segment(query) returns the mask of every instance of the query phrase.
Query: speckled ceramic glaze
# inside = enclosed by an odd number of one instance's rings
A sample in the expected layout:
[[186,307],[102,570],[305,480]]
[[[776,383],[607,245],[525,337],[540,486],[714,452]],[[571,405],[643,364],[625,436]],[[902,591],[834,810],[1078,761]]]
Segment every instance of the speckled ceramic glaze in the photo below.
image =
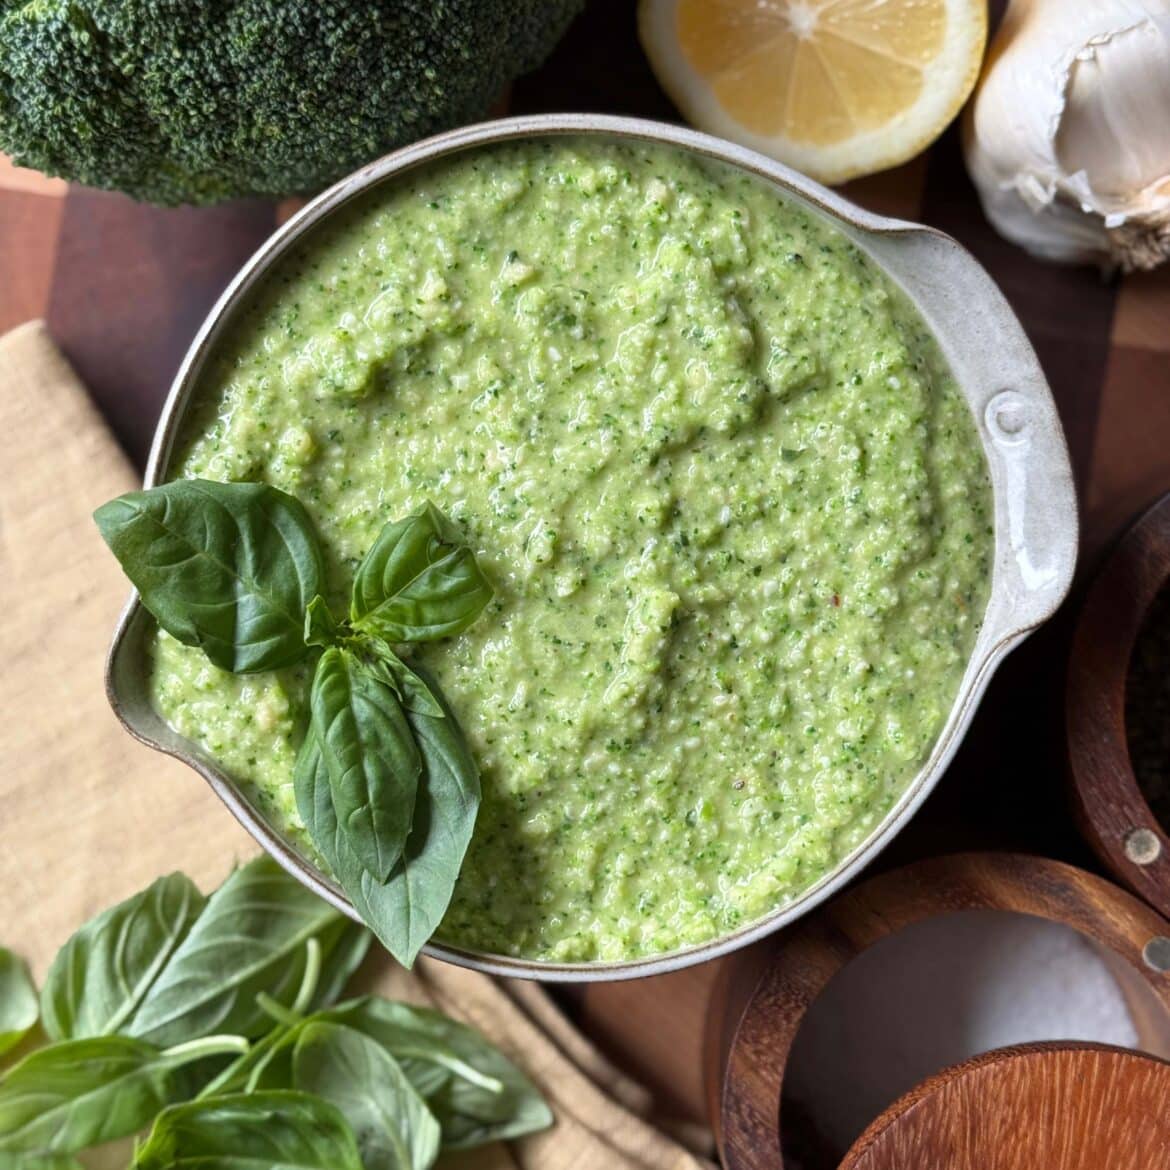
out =
[[[1048,386],[1020,326],[988,275],[954,240],[932,229],[871,215],[772,160],[726,142],[679,127],[643,121],[583,115],[556,115],[504,120],[467,128],[421,142],[369,165],[322,194],[276,233],[245,266],[210,313],[180,368],[157,431],[146,474],[147,487],[160,481],[204,362],[254,286],[303,235],[347,202],[405,171],[464,150],[511,139],[565,135],[644,140],[691,151],[746,170],[829,220],[862,248],[902,288],[935,333],[970,406],[986,454],[995,500],[995,554],[991,594],[984,623],[947,722],[925,765],[871,836],[829,873],[772,914],[713,942],[663,955],[622,962],[549,963],[429,946],[432,955],[492,973],[559,981],[607,980],[666,972],[712,958],[749,943],[805,914],[859,872],[905,823],[935,785],[960,742],[988,680],[1003,656],[1056,609],[1068,589],[1077,553],[1076,505],[1066,447]],[[340,909],[353,913],[340,890],[276,832],[199,747],[170,729],[154,711],[148,697],[148,616],[134,596],[120,619],[109,661],[107,683],[111,704],[129,731],[148,745],[180,758],[200,772],[246,828],[288,870]]]

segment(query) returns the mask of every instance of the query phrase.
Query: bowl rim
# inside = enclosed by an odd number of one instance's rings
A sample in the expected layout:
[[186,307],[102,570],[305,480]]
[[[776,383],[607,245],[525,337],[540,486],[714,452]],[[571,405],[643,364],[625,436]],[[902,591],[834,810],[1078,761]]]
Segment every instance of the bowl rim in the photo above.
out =
[[[566,983],[636,978],[679,970],[726,954],[770,934],[809,912],[852,880],[892,840],[934,788],[964,736],[982,693],[1003,656],[1057,609],[1069,589],[1076,557],[1078,518],[1067,448],[1047,383],[1017,319],[988,275],[956,241],[936,229],[870,213],[775,160],[733,143],[677,125],[634,118],[586,114],[548,114],[505,118],[463,127],[412,144],[368,164],[325,190],[278,228],[245,263],[209,311],[175,375],[154,435],[143,486],[159,484],[203,363],[241,304],[280,258],[320,222],[377,185],[411,169],[462,152],[520,138],[594,137],[655,143],[712,159],[754,175],[842,229],[907,295],[931,328],[952,367],[955,357],[922,298],[948,299],[947,280],[963,283],[962,304],[951,308],[956,324],[993,333],[1015,375],[985,386],[978,403],[967,383],[955,376],[971,408],[989,464],[995,510],[995,565],[982,628],[944,726],[925,762],[868,836],[819,879],[768,914],[713,940],[661,954],[616,961],[552,962],[474,951],[432,940],[422,953],[489,974]],[[145,612],[134,592],[119,617],[107,661],[106,688],[111,707],[126,730],[148,746],[179,759],[199,772],[250,835],[291,874],[350,917],[358,917],[340,890],[267,823],[233,783],[188,740],[166,729],[132,689],[145,683],[141,652],[134,658],[134,639],[145,629]],[[1029,429],[1023,436],[1001,426],[1006,411],[1024,408]],[[930,278],[914,292],[907,283],[914,264]],[[911,266],[897,272],[896,258],[905,254]],[[1034,563],[1045,562],[1037,584]],[[981,311],[971,315],[972,296]]]

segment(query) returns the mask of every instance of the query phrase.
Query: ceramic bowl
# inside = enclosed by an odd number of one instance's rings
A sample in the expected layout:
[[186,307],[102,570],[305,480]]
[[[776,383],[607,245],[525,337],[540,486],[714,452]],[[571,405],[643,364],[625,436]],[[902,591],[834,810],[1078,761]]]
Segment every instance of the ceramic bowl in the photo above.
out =
[[[320,195],[275,233],[247,263],[211,311],[178,371],[155,437],[145,479],[147,487],[163,480],[173,445],[205,361],[254,288],[292,247],[343,205],[411,169],[465,151],[508,140],[576,136],[653,142],[691,152],[748,171],[843,230],[902,288],[934,331],[968,402],[987,458],[994,492],[995,551],[992,590],[981,631],[945,727],[916,777],[870,836],[828,874],[770,914],[708,944],[626,962],[548,963],[466,951],[435,943],[426,953],[487,972],[549,981],[598,981],[656,974],[688,966],[740,948],[806,914],[860,872],[909,820],[940,778],[960,742],[993,671],[1006,654],[1056,609],[1068,590],[1077,551],[1076,503],[1065,441],[1047,383],[1021,327],[990,277],[958,243],[934,229],[873,215],[771,159],[722,140],[673,125],[594,115],[548,115],[507,119],[463,128],[407,147],[361,169]],[[196,745],[170,729],[153,710],[148,697],[146,648],[151,619],[133,597],[117,625],[106,681],[112,706],[128,730],[142,741],[195,767],[255,839],[296,877],[346,913],[354,913],[338,887],[271,827],[235,785]]]

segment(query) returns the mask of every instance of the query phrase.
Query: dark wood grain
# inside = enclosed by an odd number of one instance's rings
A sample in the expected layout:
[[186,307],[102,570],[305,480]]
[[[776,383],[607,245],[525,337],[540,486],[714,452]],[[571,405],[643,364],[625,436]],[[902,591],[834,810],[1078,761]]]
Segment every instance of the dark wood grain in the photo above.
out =
[[1039,1044],[999,1050],[950,1068],[924,1082],[884,1112],[856,1142],[841,1164],[840,1170],[1105,1170],[1114,1166],[1132,1170],[1165,1170],[1170,1163],[1170,1064],[1152,1057],[1102,1045]]
[[[1085,487],[1083,514],[1083,542],[1089,556],[1113,543],[1119,531],[1170,486],[1170,366],[1170,267],[1153,274],[1133,291],[1127,286],[1119,300],[1117,330],[1127,341],[1112,344],[1101,392],[1102,408],[1095,421],[1092,467],[1097,470]],[[1129,338],[1143,338],[1160,346],[1132,344]],[[1092,569],[1091,558],[1084,568]]]
[[[901,929],[934,916],[965,910],[1006,910],[1063,923],[1083,933],[1098,945],[1133,1007],[1144,1041],[1161,1051],[1170,1051],[1170,973],[1151,966],[1144,957],[1149,940],[1170,936],[1170,924],[1147,905],[1106,880],[1060,862],[1021,854],[975,853],[930,859],[867,879],[759,949],[763,952],[733,957],[721,986],[729,997],[710,1018],[708,1051],[715,1059],[707,1070],[717,1103],[720,1150],[727,1170],[784,1170],[787,1119],[781,1102],[786,1062],[804,1015],[832,977],[857,955]],[[932,1163],[909,1163],[903,1170],[936,1170]],[[1148,989],[1159,1010],[1149,1011],[1150,997],[1137,989]],[[739,965],[748,978],[736,976]]]
[[2,278],[3,288],[0,298],[0,332],[4,332],[42,313],[50,292],[62,207],[62,200],[23,190],[10,190],[3,193],[3,213],[0,217],[0,254],[3,258]]
[[[1147,804],[1131,766],[1125,726],[1125,690],[1132,650],[1149,606],[1170,576],[1170,498],[1168,494],[1146,513],[1120,541],[1090,588],[1074,636],[1066,687],[1068,753],[1077,813],[1081,830],[1111,873],[1165,914],[1170,914],[1170,838]],[[1135,845],[1134,831],[1142,831],[1157,847]]]
[[140,466],[145,461],[161,407],[181,359],[205,316],[235,273],[275,227],[275,207],[259,201],[237,202],[213,208],[164,209],[140,205],[121,195],[71,188],[64,204],[52,290],[47,309],[48,325],[87,385],[124,448]]

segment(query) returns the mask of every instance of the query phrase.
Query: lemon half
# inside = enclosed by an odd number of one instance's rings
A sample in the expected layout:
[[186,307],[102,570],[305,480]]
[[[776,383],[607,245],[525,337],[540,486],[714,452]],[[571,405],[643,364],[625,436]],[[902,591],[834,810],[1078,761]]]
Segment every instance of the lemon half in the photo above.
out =
[[835,183],[897,165],[929,146],[956,115],[977,80],[987,34],[986,0],[640,0],[639,33],[657,78],[690,123],[766,153],[823,182]]

